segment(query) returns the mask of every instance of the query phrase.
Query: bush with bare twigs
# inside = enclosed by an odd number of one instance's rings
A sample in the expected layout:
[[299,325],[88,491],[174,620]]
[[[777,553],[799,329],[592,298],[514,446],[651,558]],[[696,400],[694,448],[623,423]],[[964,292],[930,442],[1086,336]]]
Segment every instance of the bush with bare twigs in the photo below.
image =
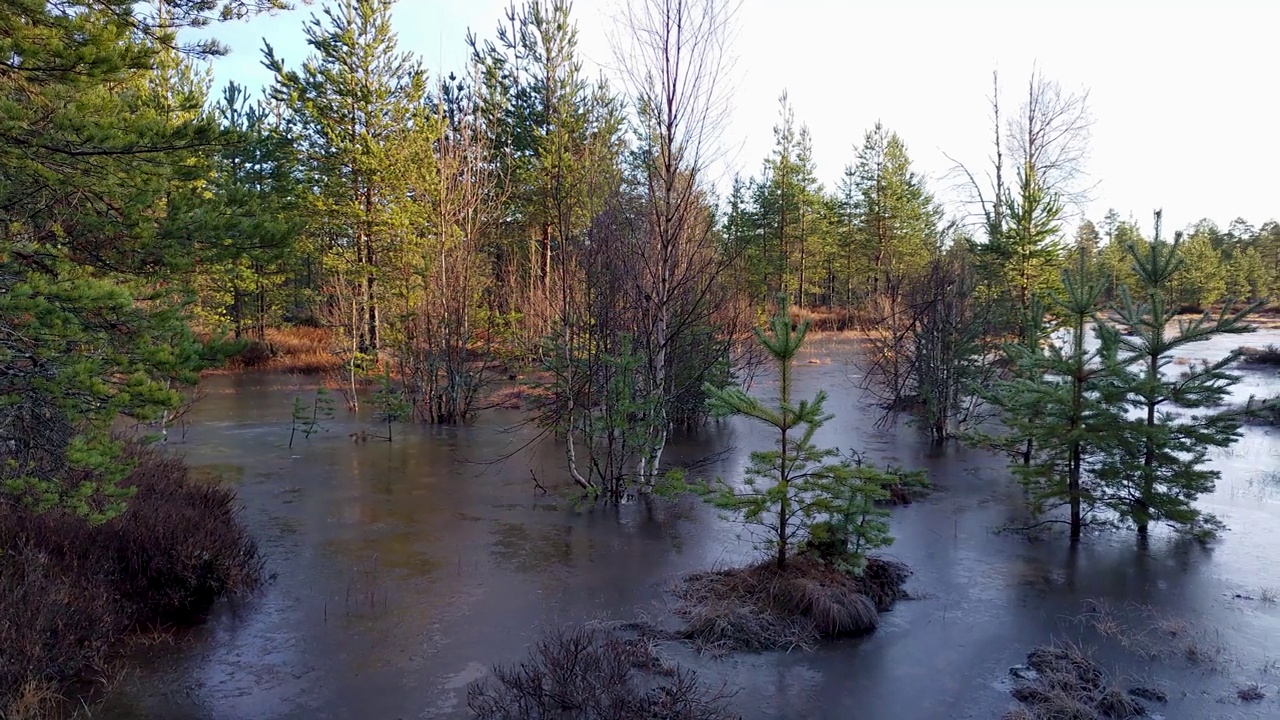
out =
[[554,630],[536,643],[528,658],[517,665],[493,667],[491,676],[468,687],[468,707],[483,720],[647,720],[655,717],[670,720],[729,720],[734,717],[726,707],[731,695],[723,689],[715,690],[701,683],[695,673],[659,659],[652,644],[644,639],[624,639],[606,631],[587,627]]
[[97,526],[60,508],[39,514],[18,504],[0,504],[0,718],[30,716],[72,684],[100,671],[135,631],[196,619],[217,597],[253,588],[261,574],[261,563],[256,545],[239,520],[234,493],[226,488],[192,481],[183,462],[135,444],[126,450],[126,459],[136,467],[122,485],[136,489],[125,512]]

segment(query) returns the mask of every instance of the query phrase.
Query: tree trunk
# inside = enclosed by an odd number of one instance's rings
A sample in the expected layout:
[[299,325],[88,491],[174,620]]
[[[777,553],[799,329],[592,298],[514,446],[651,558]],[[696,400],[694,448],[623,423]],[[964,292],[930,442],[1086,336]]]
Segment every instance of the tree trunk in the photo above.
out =
[[551,235],[551,224],[543,224],[540,250],[541,278],[544,293],[550,293],[551,263],[552,252]]
[[1077,540],[1081,537],[1082,527],[1081,504],[1081,450],[1079,442],[1072,442],[1069,477],[1070,521],[1070,536],[1072,540]]

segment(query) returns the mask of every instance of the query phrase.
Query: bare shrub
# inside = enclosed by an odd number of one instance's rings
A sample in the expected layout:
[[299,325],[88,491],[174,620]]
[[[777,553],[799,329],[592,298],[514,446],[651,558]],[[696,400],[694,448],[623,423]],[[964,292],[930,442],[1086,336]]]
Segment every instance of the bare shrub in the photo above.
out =
[[257,548],[240,521],[234,494],[230,489],[191,481],[185,464],[151,449],[129,445],[124,459],[137,464],[122,486],[136,488],[125,512],[98,526],[59,509],[37,514],[15,504],[0,505],[0,717],[16,716],[16,708],[30,706],[35,695],[53,701],[58,690],[89,674],[99,672],[132,632],[196,618],[220,595],[252,589],[261,575],[261,562]]
[[526,661],[510,666],[494,666],[491,676],[468,687],[468,707],[482,720],[647,720],[654,717],[675,720],[727,720],[733,717],[727,710],[728,692],[712,690],[699,681],[695,672],[667,664],[655,655],[653,645],[643,640],[626,640],[596,628],[556,629],[537,642]]

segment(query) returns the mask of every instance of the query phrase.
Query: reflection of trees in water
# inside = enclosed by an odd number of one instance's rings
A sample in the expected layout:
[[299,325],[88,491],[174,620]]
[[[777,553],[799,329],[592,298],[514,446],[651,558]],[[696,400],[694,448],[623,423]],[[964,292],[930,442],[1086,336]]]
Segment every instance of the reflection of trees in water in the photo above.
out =
[[[575,553],[574,525],[531,526],[515,522],[495,521],[493,525],[493,541],[491,553],[499,563],[518,571],[533,572],[550,568],[572,566]],[[590,552],[592,540],[580,532],[577,539],[579,553]]]

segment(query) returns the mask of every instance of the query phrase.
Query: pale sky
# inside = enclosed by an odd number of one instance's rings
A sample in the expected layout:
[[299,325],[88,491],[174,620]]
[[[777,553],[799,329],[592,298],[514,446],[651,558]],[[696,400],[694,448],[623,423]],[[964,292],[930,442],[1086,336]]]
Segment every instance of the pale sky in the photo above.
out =
[[[1180,228],[1205,216],[1224,226],[1240,215],[1256,225],[1280,215],[1280,1],[1140,2],[1135,0],[979,1],[743,0],[737,23],[731,121],[722,138],[726,161],[719,174],[755,174],[771,149],[780,93],[787,90],[798,122],[809,125],[820,179],[831,189],[868,128],[879,120],[902,136],[916,165],[940,196],[947,196],[949,155],[974,166],[985,162],[990,144],[989,105],[992,69],[999,69],[1006,96],[1002,111],[1012,113],[1033,64],[1068,89],[1088,90],[1094,123],[1088,171],[1096,187],[1086,215],[1097,221],[1110,206],[1150,227],[1151,210],[1162,206],[1167,228]],[[400,0],[394,14],[401,47],[418,53],[432,73],[462,70],[467,60],[466,30],[491,38],[508,0]],[[219,27],[214,31],[233,51],[213,64],[216,85],[233,79],[256,90],[270,83],[270,74],[258,63],[264,37],[291,66],[308,55],[300,28],[316,7]],[[608,40],[621,0],[575,0],[581,51],[591,73],[613,66]]]

